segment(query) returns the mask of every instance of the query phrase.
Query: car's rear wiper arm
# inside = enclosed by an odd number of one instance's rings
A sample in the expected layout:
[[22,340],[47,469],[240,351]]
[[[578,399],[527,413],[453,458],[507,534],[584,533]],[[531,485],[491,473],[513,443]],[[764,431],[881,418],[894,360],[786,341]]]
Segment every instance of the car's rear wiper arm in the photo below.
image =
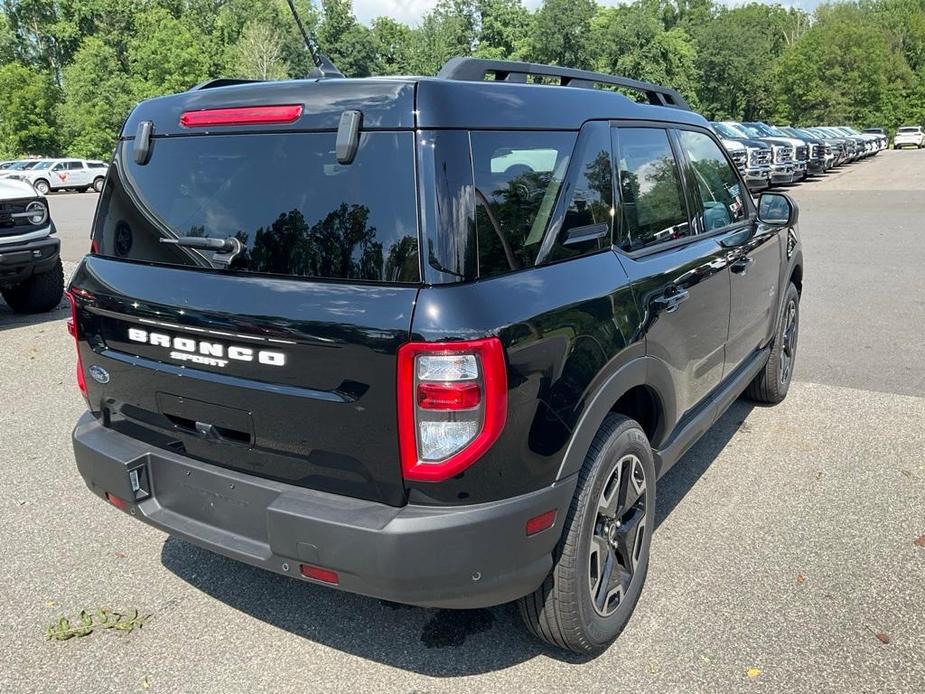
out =
[[234,258],[243,250],[243,245],[240,240],[234,237],[220,238],[198,237],[185,236],[174,238],[161,238],[159,242],[177,245],[182,247],[214,251],[211,261],[224,264],[230,264]]

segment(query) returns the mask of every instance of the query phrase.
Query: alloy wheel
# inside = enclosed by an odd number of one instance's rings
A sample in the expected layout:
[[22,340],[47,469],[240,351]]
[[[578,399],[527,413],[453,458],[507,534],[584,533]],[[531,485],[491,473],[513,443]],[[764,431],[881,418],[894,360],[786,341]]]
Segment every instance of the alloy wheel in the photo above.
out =
[[788,304],[785,315],[784,328],[782,335],[782,347],[780,357],[780,382],[784,384],[788,383],[791,376],[795,356],[797,329],[797,310],[796,301],[791,299]]
[[643,545],[646,529],[647,484],[643,464],[636,455],[628,454],[620,458],[608,474],[598,502],[595,521],[592,531],[588,571],[588,582],[594,610],[602,617],[609,617],[618,609],[629,589],[635,575]]

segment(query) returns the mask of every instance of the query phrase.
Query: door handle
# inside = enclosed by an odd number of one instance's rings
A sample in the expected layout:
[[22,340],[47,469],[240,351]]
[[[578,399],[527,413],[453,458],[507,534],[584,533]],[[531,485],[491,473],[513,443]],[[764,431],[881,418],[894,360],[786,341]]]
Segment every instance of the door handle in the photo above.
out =
[[672,313],[678,310],[681,304],[689,298],[689,292],[685,289],[678,289],[670,293],[665,294],[656,299],[656,303],[660,305],[665,313]]
[[730,270],[735,273],[745,275],[754,261],[754,259],[750,257],[746,256],[738,259],[733,262],[730,267]]

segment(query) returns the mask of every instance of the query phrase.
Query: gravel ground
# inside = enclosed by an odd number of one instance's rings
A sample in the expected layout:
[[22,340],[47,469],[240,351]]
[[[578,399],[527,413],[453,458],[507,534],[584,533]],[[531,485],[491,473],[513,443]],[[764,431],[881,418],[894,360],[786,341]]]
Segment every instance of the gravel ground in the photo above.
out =
[[[891,152],[791,190],[802,206],[802,229],[807,263],[797,378],[785,403],[769,409],[740,400],[659,484],[657,522],[647,587],[626,632],[609,651],[592,660],[564,656],[533,641],[518,624],[512,607],[456,612],[401,607],[286,579],[218,557],[136,522],[88,494],[73,465],[68,435],[84,406],[74,384],[72,348],[64,328],[64,310],[29,320],[14,317],[0,304],[0,455],[5,473],[0,484],[0,604],[7,609],[6,627],[0,634],[0,692],[103,691],[202,692],[304,691],[473,692],[523,691],[772,692],[925,692],[925,547],[913,543],[925,533],[925,334],[923,323],[925,248],[919,227],[925,213],[925,152]],[[45,641],[43,629],[60,615],[105,606],[152,614],[144,628],[128,635],[104,632],[64,642]],[[94,205],[95,196],[54,196],[52,204],[63,237],[87,236],[63,205]]]

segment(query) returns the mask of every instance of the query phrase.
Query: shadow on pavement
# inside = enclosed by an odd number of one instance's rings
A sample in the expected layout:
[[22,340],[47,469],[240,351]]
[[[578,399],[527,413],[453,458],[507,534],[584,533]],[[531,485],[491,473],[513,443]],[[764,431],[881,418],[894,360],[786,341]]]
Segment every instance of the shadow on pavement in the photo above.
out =
[[[531,637],[521,624],[513,603],[488,609],[459,611],[411,607],[337,591],[272,573],[227,559],[173,537],[164,542],[161,558],[163,565],[177,576],[212,597],[255,618],[303,638],[366,659],[429,676],[442,677],[467,676],[504,669],[543,655],[567,664],[583,664],[591,659],[557,651]],[[726,446],[752,408],[752,404],[740,399],[658,484],[656,526],[665,520]]]
[[60,320],[69,317],[69,307],[66,300],[62,300],[58,307],[46,313],[34,314],[15,314],[0,298],[0,332],[10,329],[39,324],[51,321]]

